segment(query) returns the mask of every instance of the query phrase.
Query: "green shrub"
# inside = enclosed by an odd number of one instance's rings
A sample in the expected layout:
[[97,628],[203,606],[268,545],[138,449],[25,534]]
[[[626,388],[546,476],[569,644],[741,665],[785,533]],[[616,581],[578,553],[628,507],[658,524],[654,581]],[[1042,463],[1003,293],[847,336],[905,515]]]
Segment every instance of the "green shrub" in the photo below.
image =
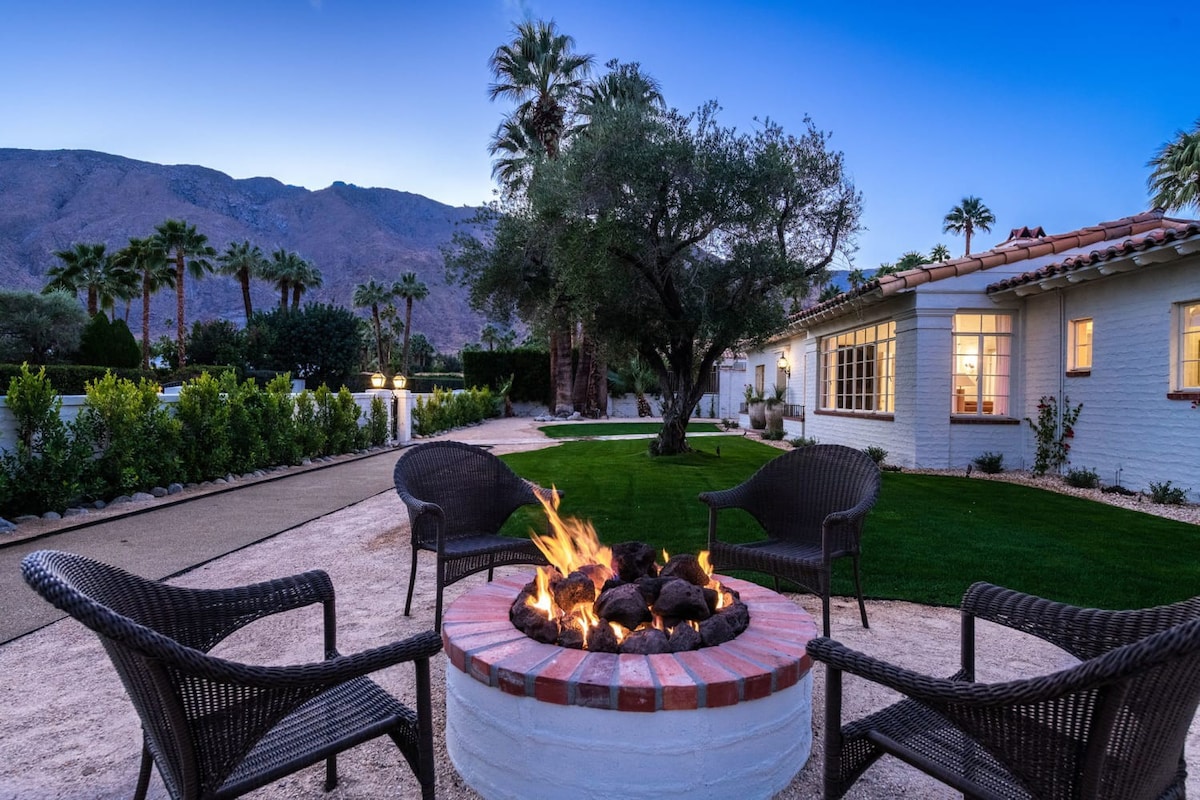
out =
[[176,408],[176,414],[181,424],[181,460],[184,480],[197,482],[223,476],[229,472],[232,456],[229,434],[229,405],[222,399],[220,381],[204,372],[197,378],[184,384]]
[[882,447],[874,446],[870,446],[864,449],[864,451],[874,462],[877,466],[882,464],[887,457],[888,451]]
[[324,450],[325,440],[323,429],[317,424],[317,413],[314,393],[306,389],[295,397],[295,438],[299,454],[301,458],[317,456]]
[[784,432],[782,428],[775,429],[771,428],[767,428],[762,431],[761,435],[761,439],[771,441],[781,441],[784,437]]
[[59,414],[62,401],[49,382],[43,368],[34,374],[25,363],[8,385],[7,405],[14,418],[17,436],[14,450],[0,452],[0,516],[13,516],[50,510],[62,512],[84,492],[85,471],[91,455],[86,439],[78,434],[78,426],[63,424]]
[[214,320],[205,322],[198,321],[194,323],[187,344],[186,352],[189,361],[201,364],[243,366],[246,360],[246,340],[245,333],[233,323],[227,320]]
[[1069,486],[1077,488],[1091,489],[1099,487],[1099,475],[1095,470],[1086,468],[1072,468],[1067,471],[1064,477],[1064,482]]
[[1068,397],[1064,396],[1060,423],[1057,401],[1054,396],[1047,395],[1039,398],[1037,423],[1026,416],[1025,421],[1029,423],[1034,432],[1036,441],[1036,452],[1033,473],[1040,476],[1051,470],[1057,470],[1069,463],[1070,439],[1074,437],[1074,425],[1078,418],[1082,408],[1082,403],[1072,407]]
[[982,472],[986,474],[997,474],[1004,471],[1004,458],[1003,454],[989,451],[975,458],[972,463],[977,468]]
[[106,367],[137,368],[141,361],[141,349],[122,319],[111,322],[103,312],[95,315],[83,330],[76,360],[81,364]]
[[231,373],[222,377],[220,384],[223,396],[228,408],[230,459],[230,471],[240,474],[251,472],[261,467],[269,465],[269,448],[265,437],[266,429],[264,394],[253,380],[247,380],[239,384]]
[[371,397],[370,409],[366,429],[367,444],[374,447],[382,446],[389,440],[389,414],[382,399],[378,394]]
[[415,435],[428,435],[499,416],[499,399],[487,388],[474,388],[464,391],[454,392],[435,388],[431,398],[418,397],[413,410],[413,426]]
[[819,440],[814,437],[801,436],[789,440],[789,444],[794,448],[802,448],[818,444]]
[[1151,482],[1149,485],[1151,501],[1158,504],[1173,505],[1181,505],[1185,503],[1189,489],[1178,487],[1172,487],[1172,482],[1168,480],[1162,483]]
[[361,412],[350,391],[344,386],[335,393],[329,389],[327,385],[321,384],[314,394],[315,412],[316,423],[321,432],[322,446],[318,454],[327,455],[346,453],[360,448],[363,440],[357,421]]
[[159,402],[157,383],[143,378],[136,383],[110,374],[87,385],[85,403],[79,418],[80,429],[85,432],[96,456],[90,463],[94,478],[89,489],[100,497],[108,498],[150,488],[168,482],[177,476],[179,467],[180,422]]
[[291,395],[291,381],[288,372],[276,376],[267,383],[263,397],[262,419],[264,428],[263,433],[267,454],[267,460],[270,465],[290,465],[299,463],[302,455],[300,444],[297,438],[298,430],[296,423],[296,402]]

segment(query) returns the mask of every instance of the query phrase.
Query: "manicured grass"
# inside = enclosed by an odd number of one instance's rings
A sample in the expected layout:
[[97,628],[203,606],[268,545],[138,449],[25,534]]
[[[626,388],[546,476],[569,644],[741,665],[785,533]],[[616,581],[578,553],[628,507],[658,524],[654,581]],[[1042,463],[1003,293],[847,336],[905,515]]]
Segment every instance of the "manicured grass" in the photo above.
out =
[[[868,519],[864,536],[863,577],[866,596],[956,607],[969,583],[983,580],[1067,602],[1103,608],[1135,608],[1170,602],[1200,593],[1200,527],[1016,484],[957,477],[885,472],[880,500]],[[706,544],[707,508],[695,498],[703,490],[732,487],[781,451],[737,436],[690,440],[697,452],[676,458],[650,458],[642,441],[567,442],[555,448],[508,455],[503,458],[520,474],[543,485],[563,489],[562,513],[591,520],[605,543],[639,539],[670,552],[698,552]],[[753,537],[757,528],[746,513],[722,511],[721,530],[730,536]],[[835,594],[852,594],[849,560],[835,565]],[[509,530],[527,531],[541,514],[528,514],[513,522]]]
[[[622,422],[618,423],[577,423],[557,424],[540,427],[539,431],[552,438],[575,438],[622,435],[656,435],[662,428],[661,423],[645,422]],[[691,422],[687,429],[689,433],[701,432],[706,433],[719,432],[720,428],[714,423]]]

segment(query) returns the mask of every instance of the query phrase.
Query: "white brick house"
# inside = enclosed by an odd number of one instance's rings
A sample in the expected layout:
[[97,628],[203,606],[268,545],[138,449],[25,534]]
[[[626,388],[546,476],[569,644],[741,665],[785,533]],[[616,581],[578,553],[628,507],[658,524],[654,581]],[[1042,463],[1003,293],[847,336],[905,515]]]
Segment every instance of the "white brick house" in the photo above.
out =
[[1030,468],[1037,446],[1026,417],[1036,418],[1039,397],[1053,396],[1059,406],[1083,404],[1071,443],[1070,466],[1097,470],[1102,482],[1140,490],[1163,480],[1192,490],[1189,499],[1200,500],[1200,411],[1191,405],[1200,398],[1200,221],[1172,219],[1154,211],[1062,234],[1047,235],[1040,229],[1016,228],[1008,240],[986,252],[881,277],[795,315],[786,330],[763,349],[747,354],[747,382],[787,383],[787,401],[799,412],[785,423],[788,433],[857,447],[880,446],[888,451],[888,462],[908,467],[963,468],[985,452],[1002,453],[1006,468]]

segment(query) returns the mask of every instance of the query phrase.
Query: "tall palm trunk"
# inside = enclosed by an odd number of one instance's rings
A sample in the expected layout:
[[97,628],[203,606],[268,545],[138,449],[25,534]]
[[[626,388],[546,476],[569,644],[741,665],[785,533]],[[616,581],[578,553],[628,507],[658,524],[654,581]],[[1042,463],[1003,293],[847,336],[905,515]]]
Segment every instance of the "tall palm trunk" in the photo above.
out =
[[405,318],[403,332],[404,336],[403,343],[401,364],[402,366],[402,374],[409,375],[409,366],[411,321],[411,317],[414,298],[409,295],[406,300]]
[[252,315],[252,301],[250,291],[250,277],[244,270],[239,276],[244,307],[245,319],[246,324],[248,325]]
[[300,305],[300,300],[303,293],[303,289],[301,285],[297,283],[293,283],[292,290],[292,309],[297,310]]
[[149,269],[143,271],[142,292],[142,370],[149,370],[150,358],[150,321],[151,279]]
[[177,326],[177,352],[178,364],[181,368],[186,364],[185,343],[186,332],[185,313],[185,255],[181,247],[176,247],[176,284],[177,306],[176,312]]
[[372,304],[372,313],[374,329],[376,341],[376,352],[379,370],[384,371],[386,363],[384,359],[384,352],[382,332],[382,324],[378,304]]
[[572,412],[572,384],[571,339],[569,327],[560,327],[551,332],[551,376],[554,387],[554,414],[568,417]]
[[290,285],[288,281],[281,281],[280,288],[281,293],[280,304],[280,310],[287,310]]

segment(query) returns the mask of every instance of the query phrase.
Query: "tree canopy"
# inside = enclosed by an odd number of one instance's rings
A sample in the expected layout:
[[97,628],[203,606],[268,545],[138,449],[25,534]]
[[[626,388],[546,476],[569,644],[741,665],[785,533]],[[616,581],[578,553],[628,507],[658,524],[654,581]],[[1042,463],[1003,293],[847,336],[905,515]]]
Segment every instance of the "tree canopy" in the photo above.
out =
[[1147,164],[1153,170],[1147,182],[1154,206],[1168,210],[1185,208],[1191,205],[1200,212],[1200,119],[1198,119],[1192,131],[1177,131],[1174,139],[1163,144]]
[[542,283],[578,300],[597,336],[616,349],[636,353],[656,374],[662,389],[664,427],[655,445],[658,453],[686,451],[686,425],[703,392],[703,379],[725,350],[762,339],[783,327],[792,302],[816,282],[857,230],[862,200],[844,174],[842,156],[828,148],[827,136],[806,119],[805,131],[796,137],[767,119],[752,136],[718,124],[715,103],[688,114],[641,104],[606,106],[595,106],[587,130],[572,139],[556,159],[537,162],[530,179],[526,204],[497,217],[490,241],[467,246],[458,262],[478,303],[495,311],[520,307],[528,298],[515,288],[514,276],[545,275]]

